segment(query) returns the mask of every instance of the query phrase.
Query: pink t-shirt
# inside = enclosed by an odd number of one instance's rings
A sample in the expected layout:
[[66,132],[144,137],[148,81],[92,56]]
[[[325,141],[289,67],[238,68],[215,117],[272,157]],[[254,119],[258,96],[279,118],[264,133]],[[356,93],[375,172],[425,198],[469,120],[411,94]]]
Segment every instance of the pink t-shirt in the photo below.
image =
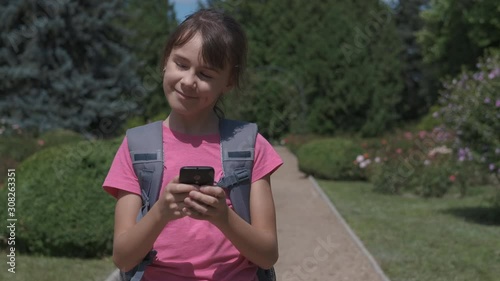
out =
[[[197,220],[188,217],[184,217],[167,224],[154,244],[154,249],[158,251],[157,258],[153,264],[148,266],[142,280],[149,281],[167,281],[212,280],[223,281],[227,280],[256,281],[256,266],[242,255],[223,234],[220,230],[207,221]],[[163,187],[177,175],[182,166],[212,166],[215,171],[215,181],[219,180],[223,174],[220,149],[220,138],[218,134],[211,135],[195,136],[180,133],[163,126],[164,167],[163,180]],[[103,185],[104,190],[116,197],[119,189],[131,192],[140,195],[140,187],[132,165],[126,136],[117,152]],[[273,172],[282,164],[282,160],[270,144],[259,134],[256,140],[254,165],[252,175],[252,183]],[[231,203],[228,197],[227,202],[232,209]]]

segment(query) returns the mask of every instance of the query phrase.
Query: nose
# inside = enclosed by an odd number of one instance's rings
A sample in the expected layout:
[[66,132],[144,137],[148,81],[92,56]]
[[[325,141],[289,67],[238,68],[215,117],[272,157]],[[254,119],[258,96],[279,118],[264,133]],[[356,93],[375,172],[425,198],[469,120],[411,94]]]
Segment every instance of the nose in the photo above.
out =
[[196,79],[195,73],[192,73],[191,71],[185,73],[181,80],[181,85],[184,86],[192,88],[195,88],[196,86]]

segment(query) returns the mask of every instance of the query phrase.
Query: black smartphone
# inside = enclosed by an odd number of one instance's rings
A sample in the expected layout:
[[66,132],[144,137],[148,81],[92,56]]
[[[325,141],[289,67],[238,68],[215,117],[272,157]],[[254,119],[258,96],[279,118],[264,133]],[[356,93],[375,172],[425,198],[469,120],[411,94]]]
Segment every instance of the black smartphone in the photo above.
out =
[[202,186],[203,185],[214,185],[214,168],[207,166],[185,166],[180,169],[179,178],[180,183],[190,184]]

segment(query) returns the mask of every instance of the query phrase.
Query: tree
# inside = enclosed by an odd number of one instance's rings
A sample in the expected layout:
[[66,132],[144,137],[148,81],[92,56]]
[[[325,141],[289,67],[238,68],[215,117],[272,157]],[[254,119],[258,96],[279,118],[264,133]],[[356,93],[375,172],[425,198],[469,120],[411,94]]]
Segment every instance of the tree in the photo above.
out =
[[134,60],[125,44],[127,31],[112,22],[123,16],[123,1],[74,1],[20,0],[0,3],[3,18],[0,32],[3,43],[0,49],[0,74],[3,80],[1,86],[0,113],[7,128],[18,127],[38,133],[57,128],[64,128],[96,135],[112,135],[125,119],[134,112],[143,96],[135,70]]
[[424,10],[421,15],[424,21],[424,25],[422,30],[418,32],[418,41],[422,47],[424,61],[432,66],[435,70],[438,79],[446,78],[444,76],[453,76],[459,73],[463,67],[470,69],[474,66],[479,57],[483,55],[485,50],[491,47],[496,47],[500,46],[500,3],[496,0],[484,0],[480,1],[466,0],[431,0],[429,8]]
[[[308,129],[312,132],[321,134],[358,133],[365,135],[376,135],[394,124],[398,117],[396,107],[401,95],[400,66],[398,55],[402,47],[401,42],[397,35],[392,13],[384,2],[341,1],[306,1],[302,0],[284,1],[273,0],[267,1],[244,1],[228,0],[211,3],[229,11],[243,24],[249,39],[249,75],[261,77],[245,88],[246,96],[242,95],[247,102],[243,105],[231,104],[233,110],[239,106],[244,107],[243,111],[253,114],[253,119],[248,114],[246,119],[258,120],[262,128],[272,127],[270,120],[276,120],[286,109],[285,105],[296,103],[290,108],[296,108],[296,112],[290,111],[290,116],[281,118],[284,128],[280,134],[299,128],[303,117]],[[283,71],[269,71],[269,69],[280,69]]]
[[161,61],[165,44],[169,36],[178,23],[177,22],[174,8],[170,1],[158,0],[145,1],[135,0],[130,0],[125,11],[130,16],[123,23],[132,33],[128,40],[134,54],[139,62],[138,73],[145,91],[146,95],[144,102],[145,107],[139,118],[144,122],[151,119],[155,119],[160,114],[166,114],[169,107],[163,92],[162,81]]
[[415,119],[425,113],[436,98],[429,89],[425,80],[425,73],[422,63],[422,51],[416,40],[416,33],[423,27],[423,20],[419,15],[421,11],[430,0],[399,0],[395,8],[395,20],[400,38],[402,39],[404,46],[401,54],[402,70],[402,78],[404,82],[404,88],[402,98],[398,105],[399,112],[403,120]]

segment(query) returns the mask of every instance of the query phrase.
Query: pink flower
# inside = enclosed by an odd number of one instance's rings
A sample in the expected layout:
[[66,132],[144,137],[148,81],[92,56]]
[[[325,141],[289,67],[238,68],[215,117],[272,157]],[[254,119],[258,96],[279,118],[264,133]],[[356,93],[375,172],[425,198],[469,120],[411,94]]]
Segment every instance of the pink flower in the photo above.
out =
[[498,100],[496,100],[495,106],[498,107],[500,107],[500,99]]
[[39,146],[43,146],[45,144],[44,140],[40,139],[37,141],[37,142]]
[[410,140],[412,137],[412,133],[410,132],[405,132],[404,135],[405,138]]
[[427,133],[426,131],[419,131],[419,134],[418,132],[420,139],[421,139],[425,138]]
[[456,178],[456,176],[455,175],[451,175],[450,174],[449,179],[451,182],[455,182]]
[[402,149],[401,148],[397,148],[396,151],[396,153],[401,154],[402,153]]

